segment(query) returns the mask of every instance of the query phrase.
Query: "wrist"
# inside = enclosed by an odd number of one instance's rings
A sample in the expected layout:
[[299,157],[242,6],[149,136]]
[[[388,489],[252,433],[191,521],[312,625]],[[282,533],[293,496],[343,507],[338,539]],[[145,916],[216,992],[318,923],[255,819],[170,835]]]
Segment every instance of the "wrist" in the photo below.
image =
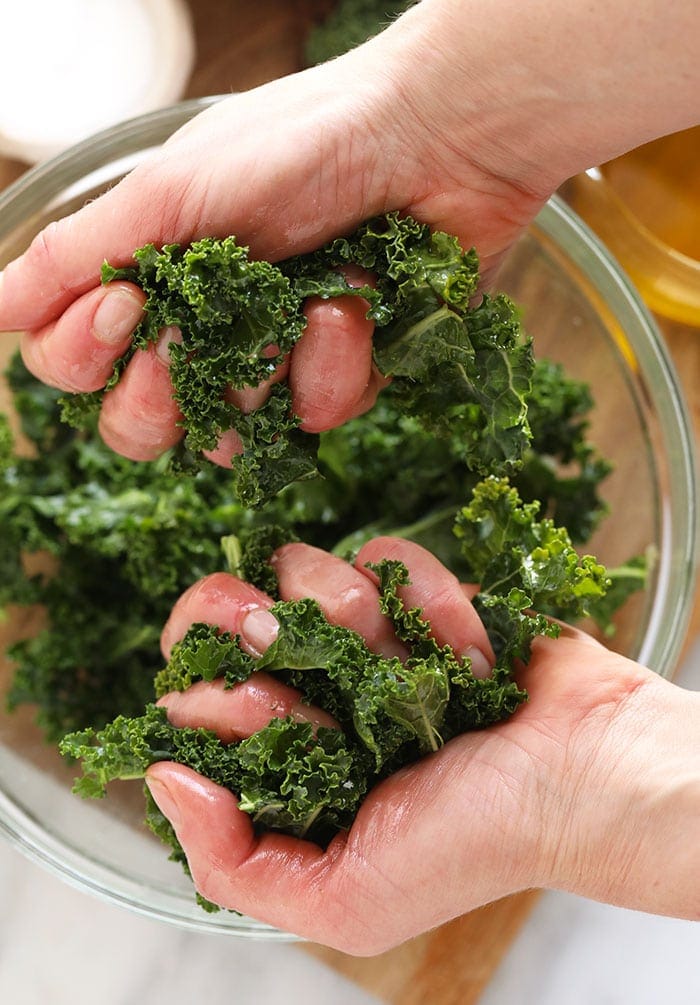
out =
[[456,0],[423,0],[371,43],[381,46],[403,94],[437,147],[444,143],[497,179],[505,176],[525,190],[546,198],[566,178],[658,136],[696,124],[700,116],[700,67],[694,42],[700,30],[700,7],[695,0],[678,0],[670,17],[668,4],[659,0],[624,0],[613,5],[603,0],[583,5],[551,0],[480,0],[479,4]]
[[562,836],[552,860],[552,873],[547,885],[626,908],[700,921],[700,695],[677,688],[662,679],[650,677],[633,690],[610,716],[604,707],[583,724],[571,746],[573,790],[563,802]]

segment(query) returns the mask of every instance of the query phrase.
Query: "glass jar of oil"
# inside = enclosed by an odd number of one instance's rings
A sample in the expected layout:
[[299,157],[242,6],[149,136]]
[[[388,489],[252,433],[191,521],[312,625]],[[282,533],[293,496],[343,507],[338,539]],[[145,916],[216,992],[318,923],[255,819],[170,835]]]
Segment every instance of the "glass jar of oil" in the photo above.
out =
[[652,310],[672,320],[700,327],[700,126],[651,142],[573,179],[564,189],[565,197],[607,245],[623,266]]

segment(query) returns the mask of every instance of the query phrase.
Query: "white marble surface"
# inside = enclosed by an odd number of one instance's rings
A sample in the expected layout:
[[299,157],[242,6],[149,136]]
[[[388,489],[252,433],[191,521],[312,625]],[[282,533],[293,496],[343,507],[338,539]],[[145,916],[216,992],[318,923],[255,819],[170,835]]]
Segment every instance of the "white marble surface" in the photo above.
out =
[[[201,1001],[211,1005],[264,1005],[278,1001],[293,1005],[377,1005],[376,1000],[291,944],[258,942],[185,931],[141,917],[68,886],[0,840],[0,888],[2,899],[0,927],[0,1004],[11,1005],[131,1005],[139,1001],[184,1005]],[[700,1002],[700,925],[624,911],[558,893],[545,893],[484,994],[479,1005],[695,1005]],[[678,684],[700,690],[700,639],[678,678]]]
[[266,1005],[276,1002],[295,1005],[376,1005],[375,999],[290,943],[270,943],[185,931],[124,910],[69,886],[2,841],[0,845],[0,884],[2,907],[0,926],[0,1004],[5,1005],[131,1005]]

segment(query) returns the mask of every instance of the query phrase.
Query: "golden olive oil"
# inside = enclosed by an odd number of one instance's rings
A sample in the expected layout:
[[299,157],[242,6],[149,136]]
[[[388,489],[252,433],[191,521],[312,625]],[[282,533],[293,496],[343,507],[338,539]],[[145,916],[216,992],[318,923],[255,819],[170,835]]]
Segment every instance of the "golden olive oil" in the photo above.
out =
[[651,142],[602,166],[601,173],[636,218],[657,238],[676,251],[700,261],[700,126]]

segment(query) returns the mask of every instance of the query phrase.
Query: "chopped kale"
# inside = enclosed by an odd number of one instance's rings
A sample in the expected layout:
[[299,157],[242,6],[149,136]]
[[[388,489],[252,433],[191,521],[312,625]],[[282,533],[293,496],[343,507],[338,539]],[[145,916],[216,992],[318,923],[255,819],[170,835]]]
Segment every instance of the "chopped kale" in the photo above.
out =
[[[480,473],[509,474],[516,470],[530,441],[526,401],[534,365],[529,340],[524,337],[515,305],[503,294],[471,306],[478,284],[478,261],[474,250],[464,253],[455,238],[393,213],[368,221],[346,238],[333,240],[317,251],[274,264],[254,259],[231,237],[221,240],[205,238],[185,248],[172,244],[158,250],[150,244],[134,252],[135,266],[121,269],[103,266],[103,281],[130,280],[146,291],[145,315],[126,354],[118,360],[106,388],[116,385],[130,357],[154,342],[163,328],[177,325],[183,338],[170,344],[170,374],[186,432],[185,446],[191,461],[202,451],[213,449],[224,432],[235,427],[245,451],[233,458],[233,486],[242,505],[256,507],[273,498],[288,484],[317,475],[318,437],[301,432],[287,385],[277,384],[265,404],[246,415],[227,400],[226,389],[254,386],[271,375],[300,338],[305,328],[304,303],[308,297],[364,296],[369,303],[368,317],[375,321],[374,356],[381,373],[392,377],[397,406],[403,415],[416,417],[430,433],[459,443],[462,462]],[[67,399],[63,418],[80,425],[100,403],[99,392]],[[349,264],[359,265],[375,274],[376,286],[349,287],[340,270]]]
[[[258,827],[279,829],[323,842],[350,823],[366,792],[382,778],[468,729],[483,728],[512,714],[527,697],[515,680],[514,663],[528,659],[533,638],[558,634],[551,615],[568,620],[593,616],[607,633],[615,610],[646,581],[648,557],[633,558],[608,574],[594,558],[576,553],[606,512],[598,490],[610,467],[588,440],[589,390],[546,361],[535,362],[516,308],[504,295],[475,299],[479,267],[474,252],[463,254],[453,238],[390,214],[311,254],[275,266],[253,261],[233,239],[137,252],[135,269],[103,274],[141,282],[149,309],[131,352],[149,345],[163,325],[178,324],[185,337],[171,348],[175,387],[186,419],[188,443],[153,463],[133,463],[107,450],[96,433],[98,394],[68,398],[63,407],[79,417],[79,430],[61,422],[58,394],[33,380],[16,357],[7,374],[28,450],[18,450],[5,417],[0,417],[1,607],[40,605],[46,626],[8,651],[16,665],[7,705],[34,704],[39,725],[67,756],[83,760],[80,794],[98,797],[112,778],[142,777],[148,765],[165,758],[185,763],[234,790]],[[475,678],[467,661],[434,641],[420,611],[405,609],[400,594],[408,573],[398,562],[378,563],[382,607],[410,652],[405,662],[373,654],[356,633],[329,625],[313,600],[274,603],[281,629],[277,641],[257,661],[242,651],[237,638],[207,625],[193,625],[163,668],[158,635],[177,596],[193,581],[224,566],[276,597],[271,551],[290,540],[302,540],[348,558],[377,533],[417,540],[459,576],[481,584],[475,602],[498,659],[490,677]],[[365,295],[377,327],[374,359],[393,380],[370,412],[316,438],[299,431],[286,386],[279,385],[265,406],[245,417],[224,400],[225,386],[244,386],[263,378],[302,333],[305,296]],[[175,729],[152,701],[162,694],[221,676],[232,687],[260,668],[273,673],[337,719],[341,730],[314,730],[292,720],[275,720],[248,740],[226,747],[205,730]],[[231,472],[194,457],[234,425],[246,447]],[[356,261],[377,275],[377,288],[350,289],[342,277],[342,266]],[[148,798],[146,819],[186,867],[173,830]],[[31,553],[48,553],[47,572],[30,575],[26,562]],[[111,386],[128,363],[128,353],[116,366]]]

